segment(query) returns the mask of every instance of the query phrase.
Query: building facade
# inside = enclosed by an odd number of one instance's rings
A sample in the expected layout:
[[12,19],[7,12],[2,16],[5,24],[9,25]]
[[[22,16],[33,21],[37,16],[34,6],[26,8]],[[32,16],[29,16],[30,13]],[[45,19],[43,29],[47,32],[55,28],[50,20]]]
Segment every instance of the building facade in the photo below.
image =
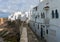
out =
[[[43,0],[38,4],[37,8],[35,6],[33,9],[30,23],[30,26],[33,30],[39,37],[43,38],[48,42],[60,42],[59,38],[60,40],[60,32],[59,34],[60,30],[60,22],[59,24],[60,18],[60,13],[59,15],[60,11],[60,5],[59,7],[60,0]],[[37,9],[37,11],[35,10]],[[57,3],[56,4],[56,2],[57,2]]]
[[6,18],[0,18],[0,25],[4,24],[8,19]]

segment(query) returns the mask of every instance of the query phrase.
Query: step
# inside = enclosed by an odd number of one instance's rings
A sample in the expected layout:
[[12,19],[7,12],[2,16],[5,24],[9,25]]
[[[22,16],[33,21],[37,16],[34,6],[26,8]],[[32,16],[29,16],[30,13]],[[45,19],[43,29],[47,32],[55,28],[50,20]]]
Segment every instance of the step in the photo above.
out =
[[3,37],[9,34],[11,32],[7,32],[3,35],[1,36]]
[[9,31],[5,30],[1,32],[0,35],[1,36],[2,36],[7,32]]

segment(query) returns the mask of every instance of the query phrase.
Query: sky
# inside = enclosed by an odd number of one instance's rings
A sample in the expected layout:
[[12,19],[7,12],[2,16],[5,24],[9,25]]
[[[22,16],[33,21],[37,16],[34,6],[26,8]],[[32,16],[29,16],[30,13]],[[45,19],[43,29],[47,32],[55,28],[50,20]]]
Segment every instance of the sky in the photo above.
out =
[[0,12],[0,18],[4,17],[2,18],[9,18],[7,17],[11,14],[8,12]]
[[39,0],[0,0],[0,11],[6,12],[10,12],[21,11],[27,11],[38,4]]
[[[5,15],[5,17],[9,15],[7,15],[9,11],[9,13],[10,13],[18,11],[27,11],[33,7],[36,7],[34,6],[38,5],[39,0],[0,0],[0,10],[1,14],[0,12],[0,17],[4,17]],[[7,14],[3,14],[3,12],[5,13]]]

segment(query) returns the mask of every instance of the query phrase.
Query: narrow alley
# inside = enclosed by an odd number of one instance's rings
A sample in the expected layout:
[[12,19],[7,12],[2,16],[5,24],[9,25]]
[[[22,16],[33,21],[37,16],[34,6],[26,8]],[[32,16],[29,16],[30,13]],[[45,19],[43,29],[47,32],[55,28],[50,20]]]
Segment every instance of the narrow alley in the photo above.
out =
[[1,27],[0,30],[0,39],[3,39],[1,40],[0,41],[3,42],[44,42],[44,40],[39,39],[37,36],[28,25],[27,23],[23,22],[19,21],[21,22],[17,21],[15,21],[11,22],[9,21],[5,23],[1,26],[0,27]]
[[20,42],[43,42],[45,41],[40,39],[36,36],[38,35],[34,35],[36,34],[30,29],[32,28],[28,27],[29,26],[25,23],[23,23],[22,32],[20,40]]

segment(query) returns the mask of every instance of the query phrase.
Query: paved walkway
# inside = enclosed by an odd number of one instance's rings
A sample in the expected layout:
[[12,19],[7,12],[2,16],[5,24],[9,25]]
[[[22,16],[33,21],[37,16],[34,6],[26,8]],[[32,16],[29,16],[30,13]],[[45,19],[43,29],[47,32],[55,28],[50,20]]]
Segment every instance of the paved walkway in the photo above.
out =
[[2,37],[0,37],[0,42],[4,42]]
[[25,27],[23,27],[22,34],[21,35],[20,42],[28,42],[27,33],[27,28]]
[[28,27],[27,28],[28,40],[30,42],[39,42],[39,41],[33,31]]
[[22,34],[21,32],[20,42],[39,42],[39,41],[36,36],[29,27],[25,24],[23,26],[22,24],[20,28],[22,28]]
[[20,28],[23,28],[21,30],[22,34],[21,32],[20,42],[46,42],[44,40],[38,39],[36,35],[34,33],[30,28],[30,26],[29,28],[27,24],[22,24]]

